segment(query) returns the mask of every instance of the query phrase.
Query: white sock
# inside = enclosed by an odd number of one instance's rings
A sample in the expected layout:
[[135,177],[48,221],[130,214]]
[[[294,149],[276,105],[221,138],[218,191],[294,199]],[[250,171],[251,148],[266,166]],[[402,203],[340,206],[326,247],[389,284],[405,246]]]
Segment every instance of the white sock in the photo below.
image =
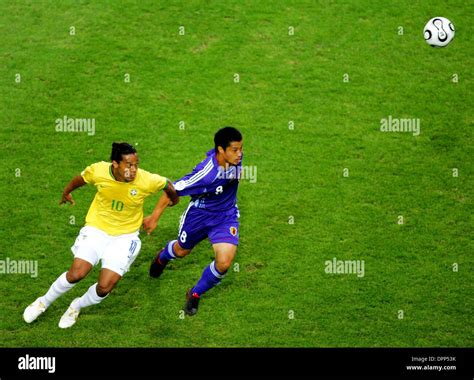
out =
[[76,285],[73,283],[69,283],[66,278],[66,272],[65,272],[59,276],[51,286],[45,295],[41,298],[41,302],[47,307],[49,307],[51,303],[55,301],[58,297],[70,290],[70,289]]
[[77,300],[72,302],[71,306],[76,309],[79,310],[82,308],[97,304],[103,301],[108,295],[104,296],[105,297],[100,297],[97,293],[96,286],[97,288],[97,283],[96,283],[89,287],[89,288],[85,294]]

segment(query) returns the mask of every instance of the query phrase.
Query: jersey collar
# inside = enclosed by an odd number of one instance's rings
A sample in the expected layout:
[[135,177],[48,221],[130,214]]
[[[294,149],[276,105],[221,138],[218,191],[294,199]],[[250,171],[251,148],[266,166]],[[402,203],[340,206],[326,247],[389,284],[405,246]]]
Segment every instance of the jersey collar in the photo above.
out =
[[117,181],[114,176],[112,170],[112,163],[109,167],[109,173],[112,179],[116,181]]

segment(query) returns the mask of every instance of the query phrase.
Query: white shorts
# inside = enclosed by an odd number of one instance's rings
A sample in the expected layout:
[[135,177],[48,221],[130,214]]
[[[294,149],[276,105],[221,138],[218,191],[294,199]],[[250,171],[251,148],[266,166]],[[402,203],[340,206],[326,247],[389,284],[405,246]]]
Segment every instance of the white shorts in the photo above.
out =
[[79,258],[85,260],[95,266],[102,259],[102,267],[113,271],[122,276],[128,271],[131,265],[138,255],[141,248],[141,243],[138,232],[135,233],[112,236],[97,228],[89,226],[85,226],[81,230],[74,244],[71,248],[75,258]]

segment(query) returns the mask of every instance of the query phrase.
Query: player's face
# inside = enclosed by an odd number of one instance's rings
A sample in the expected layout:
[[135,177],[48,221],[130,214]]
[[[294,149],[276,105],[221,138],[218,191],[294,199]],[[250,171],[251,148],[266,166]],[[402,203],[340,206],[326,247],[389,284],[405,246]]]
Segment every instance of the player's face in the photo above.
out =
[[122,159],[120,163],[112,162],[115,169],[115,173],[117,178],[117,180],[125,182],[130,182],[134,180],[136,176],[139,164],[138,155],[135,153],[132,154],[122,155]]
[[224,158],[226,162],[227,163],[231,165],[238,165],[240,162],[242,158],[243,147],[243,143],[242,141],[236,142],[232,142],[231,143],[224,152]]

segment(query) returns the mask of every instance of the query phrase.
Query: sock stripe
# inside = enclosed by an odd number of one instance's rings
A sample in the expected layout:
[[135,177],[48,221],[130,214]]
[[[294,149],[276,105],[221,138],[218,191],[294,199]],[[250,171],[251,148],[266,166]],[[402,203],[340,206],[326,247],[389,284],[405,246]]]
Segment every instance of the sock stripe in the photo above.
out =
[[168,253],[171,257],[176,258],[176,254],[174,252],[173,247],[177,240],[173,240],[168,243]]
[[225,277],[225,273],[221,274],[217,269],[215,265],[215,261],[213,261],[210,266],[210,269],[213,275],[218,278],[221,279]]

